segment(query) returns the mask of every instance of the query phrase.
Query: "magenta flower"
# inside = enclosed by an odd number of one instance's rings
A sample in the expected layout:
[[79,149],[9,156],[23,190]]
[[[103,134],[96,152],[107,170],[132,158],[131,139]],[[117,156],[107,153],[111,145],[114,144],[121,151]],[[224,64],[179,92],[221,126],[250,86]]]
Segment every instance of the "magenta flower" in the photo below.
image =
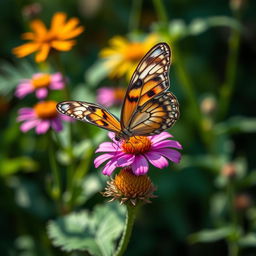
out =
[[63,115],[58,113],[56,109],[56,106],[57,102],[53,101],[43,101],[38,103],[32,108],[21,108],[19,111],[19,116],[17,117],[17,121],[23,122],[20,128],[22,132],[26,132],[34,128],[37,134],[43,134],[47,132],[50,128],[54,129],[56,132],[60,132],[63,128],[62,124],[62,120],[64,120],[69,121],[70,119]]
[[105,142],[101,143],[96,152],[107,152],[95,158],[94,164],[97,169],[103,162],[107,161],[102,171],[103,175],[111,175],[115,168],[119,167],[123,167],[130,166],[132,170],[135,175],[143,175],[147,173],[149,168],[148,162],[160,169],[164,168],[168,166],[168,160],[178,164],[181,158],[181,153],[174,149],[183,149],[180,143],[173,140],[168,140],[173,136],[167,132],[162,132],[161,134],[152,136],[140,136],[132,137],[127,141],[123,141],[119,142],[114,139],[114,133],[109,133],[109,137],[114,141],[112,142]]
[[123,100],[125,94],[125,90],[122,88],[113,88],[103,87],[99,89],[98,88],[97,93],[96,100],[98,103],[103,105],[107,107],[112,107],[110,106],[121,104]]
[[50,74],[44,73],[38,73],[33,75],[32,79],[23,79],[18,86],[15,93],[16,97],[20,98],[21,99],[25,97],[28,94],[35,92],[37,98],[39,99],[43,99],[47,97],[49,89],[50,90],[60,90],[64,88],[65,84],[64,79],[61,73]]

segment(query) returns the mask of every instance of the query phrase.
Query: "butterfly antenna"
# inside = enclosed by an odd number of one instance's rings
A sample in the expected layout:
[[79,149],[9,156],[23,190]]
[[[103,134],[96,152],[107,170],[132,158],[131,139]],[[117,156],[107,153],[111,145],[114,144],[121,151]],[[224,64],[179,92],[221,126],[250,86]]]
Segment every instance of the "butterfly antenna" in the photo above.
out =
[[116,150],[115,153],[115,157],[118,151],[119,149],[120,151],[120,142],[119,142],[114,139],[112,143],[112,145],[115,149]]

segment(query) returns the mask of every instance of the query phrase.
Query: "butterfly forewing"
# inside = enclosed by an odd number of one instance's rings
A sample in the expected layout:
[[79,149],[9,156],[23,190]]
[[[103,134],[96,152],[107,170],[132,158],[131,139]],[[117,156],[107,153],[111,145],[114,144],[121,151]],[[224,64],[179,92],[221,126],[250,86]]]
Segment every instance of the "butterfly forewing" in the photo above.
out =
[[135,71],[131,79],[124,101],[121,114],[121,125],[122,129],[126,129],[130,126],[132,118],[137,112],[139,107],[142,107],[145,103],[154,98],[169,88],[169,80],[168,76],[169,72],[171,51],[168,45],[164,43],[160,43],[153,47],[145,56],[141,61]]
[[131,136],[145,136],[157,134],[172,126],[179,117],[179,105],[177,99],[171,92],[167,92],[169,85],[169,69],[171,61],[171,52],[169,46],[165,43],[159,43],[150,50],[141,61],[137,67],[131,79],[123,104],[121,114],[121,121],[119,122],[117,118],[111,114],[103,107],[96,104],[79,101],[67,101],[57,104],[57,110],[61,113],[76,119],[90,123],[107,130],[115,132],[118,138],[127,139]]
[[61,113],[78,120],[87,122],[95,125],[104,129],[118,133],[121,131],[120,123],[117,118],[108,112],[108,110],[101,106],[96,104],[79,101],[65,101],[57,104],[57,110]]
[[159,96],[150,100],[140,109],[136,112],[131,121],[128,131],[134,136],[139,135],[143,135],[145,136],[150,135],[157,134],[168,128],[172,127],[173,125],[179,117],[179,105],[177,100],[175,96],[170,92],[165,92]]

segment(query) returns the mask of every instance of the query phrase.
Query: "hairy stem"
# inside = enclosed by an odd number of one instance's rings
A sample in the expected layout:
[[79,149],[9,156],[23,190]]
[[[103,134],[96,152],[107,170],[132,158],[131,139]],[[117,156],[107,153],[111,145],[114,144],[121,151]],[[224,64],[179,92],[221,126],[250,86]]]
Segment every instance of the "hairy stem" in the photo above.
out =
[[136,215],[138,209],[138,205],[134,206],[127,204],[126,207],[127,207],[126,220],[124,229],[122,237],[118,246],[117,250],[114,255],[115,256],[122,256],[126,250],[127,247],[130,239]]

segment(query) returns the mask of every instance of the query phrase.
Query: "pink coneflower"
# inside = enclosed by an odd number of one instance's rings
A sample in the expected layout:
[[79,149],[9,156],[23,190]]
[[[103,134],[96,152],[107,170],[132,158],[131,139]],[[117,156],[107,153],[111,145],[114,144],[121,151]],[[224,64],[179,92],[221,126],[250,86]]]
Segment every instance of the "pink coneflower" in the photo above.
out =
[[54,129],[57,132],[61,131],[63,127],[62,124],[62,120],[68,120],[65,116],[58,113],[56,109],[56,106],[57,102],[53,101],[43,101],[38,103],[32,108],[21,108],[19,111],[19,115],[17,118],[18,121],[23,122],[20,128],[22,132],[26,132],[34,128],[37,134],[43,134],[47,132],[50,128]]
[[103,105],[107,107],[112,107],[110,106],[121,104],[125,95],[125,89],[121,88],[113,88],[107,87],[103,87],[97,90],[97,95],[96,99],[98,103]]
[[39,99],[43,99],[47,97],[49,89],[50,90],[60,90],[64,88],[65,84],[64,79],[61,73],[50,74],[44,73],[38,73],[33,75],[32,79],[22,79],[16,90],[15,95],[19,98],[23,98],[28,94],[35,92],[37,98]]
[[109,137],[114,141],[112,142],[103,142],[98,148],[95,152],[106,152],[95,159],[94,163],[96,168],[100,166],[103,162],[108,161],[102,171],[104,175],[111,175],[115,168],[119,167],[123,167],[130,166],[132,170],[135,175],[143,175],[147,173],[149,166],[148,162],[149,162],[156,167],[161,169],[168,166],[168,159],[175,163],[179,163],[182,154],[173,148],[179,149],[183,149],[180,143],[176,141],[167,139],[173,137],[172,135],[167,132],[162,132],[161,134],[152,136],[140,136],[132,137],[127,141],[116,141],[113,133],[109,133]]

